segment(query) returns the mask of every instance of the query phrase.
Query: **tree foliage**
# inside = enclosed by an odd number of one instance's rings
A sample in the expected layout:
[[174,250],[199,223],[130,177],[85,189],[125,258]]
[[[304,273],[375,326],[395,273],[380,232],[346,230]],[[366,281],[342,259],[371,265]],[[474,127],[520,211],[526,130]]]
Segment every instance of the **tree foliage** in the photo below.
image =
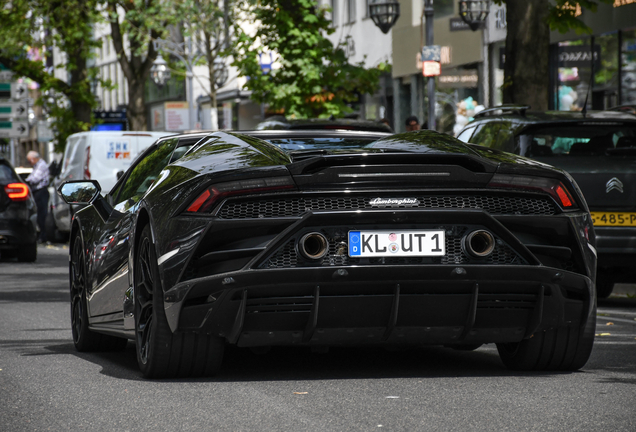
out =
[[[208,77],[195,76],[210,99],[211,107],[211,121],[213,130],[218,129],[217,101],[216,97],[219,86],[217,83],[220,79],[222,74],[221,68],[215,68],[215,65],[225,64],[227,68],[227,58],[234,46],[237,23],[235,0],[174,0],[172,3],[173,15],[179,17],[178,22],[172,35],[172,43],[178,43],[183,42],[183,38],[187,38],[191,43],[193,52],[202,64],[207,65]],[[181,65],[181,69],[185,69],[187,65]],[[183,55],[187,54],[183,48]]]
[[[357,94],[373,93],[377,90],[381,73],[389,67],[383,64],[375,68],[366,69],[362,62],[354,65],[350,64],[342,46],[334,46],[326,36],[334,31],[326,17],[326,10],[318,7],[315,0],[259,0],[250,3],[244,12],[248,22],[254,22],[256,26],[254,32],[243,31],[239,34],[233,62],[241,75],[248,78],[246,86],[252,93],[252,100],[269,104],[270,109],[283,111],[288,115],[298,118],[340,116],[352,111],[349,104],[357,98]],[[279,65],[264,73],[259,63],[259,55],[273,53],[275,62]]]
[[147,130],[147,124],[144,87],[149,75],[157,54],[153,41],[165,36],[167,32],[167,26],[177,18],[169,13],[169,3],[161,0],[107,0],[108,19],[111,27],[111,36],[119,64],[128,83],[128,98],[127,115],[131,130]]
[[[0,62],[13,71],[19,77],[28,77],[39,84],[42,96],[36,103],[44,106],[52,118],[57,150],[63,150],[67,135],[88,129],[92,123],[91,112],[97,103],[90,91],[90,81],[96,78],[96,72],[86,64],[93,55],[93,51],[101,43],[92,39],[93,25],[101,19],[98,9],[99,0],[0,0]],[[49,56],[54,46],[64,53],[66,62],[61,66],[68,76],[68,80],[59,79],[55,77],[52,70],[48,70],[41,59],[29,57],[32,52],[45,50]],[[109,82],[102,82],[107,87]]]
[[614,0],[493,0],[499,4],[506,4],[507,32],[505,52],[506,60],[504,68],[503,102],[528,105],[537,110],[548,110],[550,30],[565,33],[572,30],[578,33],[591,33],[591,29],[578,17],[582,9],[588,9],[595,12],[599,3],[611,4]]

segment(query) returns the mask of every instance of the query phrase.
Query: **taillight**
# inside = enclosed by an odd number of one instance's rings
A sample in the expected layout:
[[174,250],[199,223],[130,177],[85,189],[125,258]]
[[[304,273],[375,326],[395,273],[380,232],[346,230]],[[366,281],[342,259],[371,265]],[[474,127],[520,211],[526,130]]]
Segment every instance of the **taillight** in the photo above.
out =
[[14,201],[27,201],[29,194],[29,189],[27,185],[23,183],[12,183],[5,186],[5,191],[10,199]]
[[572,196],[564,184],[558,180],[548,178],[524,176],[519,176],[500,174],[495,174],[488,185],[490,187],[499,187],[541,191],[550,195],[565,209],[569,210],[576,209],[577,206]]
[[268,178],[250,179],[216,184],[209,187],[198,196],[186,209],[187,212],[205,213],[211,211],[215,203],[219,200],[229,196],[268,192],[280,190],[294,189],[295,185],[291,177],[272,177]]
[[85,153],[86,157],[85,156],[84,171],[84,179],[91,179],[91,174],[89,169],[90,153],[90,146],[87,146],[86,149]]

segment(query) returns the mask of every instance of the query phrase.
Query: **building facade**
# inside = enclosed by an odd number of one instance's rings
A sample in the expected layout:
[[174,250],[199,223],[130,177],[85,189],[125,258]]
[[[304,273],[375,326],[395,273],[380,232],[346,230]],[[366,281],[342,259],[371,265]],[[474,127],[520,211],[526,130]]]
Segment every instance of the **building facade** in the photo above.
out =
[[593,30],[591,35],[577,35],[574,31],[563,34],[554,32],[551,36],[551,50],[550,73],[551,77],[550,104],[552,109],[563,110],[580,110],[585,106],[589,109],[605,109],[624,104],[636,105],[636,0],[615,0],[613,4],[600,4],[595,13],[585,9],[576,12],[581,20]]

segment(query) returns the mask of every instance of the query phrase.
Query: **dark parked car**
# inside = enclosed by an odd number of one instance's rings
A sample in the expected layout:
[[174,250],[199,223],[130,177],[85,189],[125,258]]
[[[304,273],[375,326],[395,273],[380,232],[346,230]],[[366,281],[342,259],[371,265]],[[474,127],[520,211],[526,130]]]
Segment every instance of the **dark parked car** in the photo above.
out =
[[[596,318],[594,233],[588,208],[574,181],[564,172],[510,154],[463,143],[451,137],[429,131],[374,137],[362,142],[358,132],[308,132],[304,139],[292,131],[258,131],[242,133],[215,132],[201,139],[185,135],[161,139],[140,156],[104,198],[96,181],[67,182],[59,189],[66,202],[89,204],[74,215],[70,245],[71,314],[74,343],[79,351],[123,348],[128,338],[135,341],[139,366],[145,377],[201,376],[214,374],[220,368],[225,344],[256,348],[279,345],[321,347],[339,345],[418,346],[424,344],[445,345],[459,349],[474,349],[485,343],[496,343],[503,363],[513,370],[577,370],[587,362],[593,343]],[[332,146],[323,141],[315,142],[329,135]]]
[[32,262],[37,259],[37,209],[28,185],[23,181],[9,162],[0,155],[0,254],[3,259],[17,257],[19,261]]
[[636,117],[626,113],[605,111],[597,112],[528,112],[528,107],[504,106],[483,111],[457,135],[460,140],[514,153],[564,169],[573,176],[580,187],[590,208],[596,233],[598,258],[597,291],[599,297],[609,297],[615,283],[636,283]]

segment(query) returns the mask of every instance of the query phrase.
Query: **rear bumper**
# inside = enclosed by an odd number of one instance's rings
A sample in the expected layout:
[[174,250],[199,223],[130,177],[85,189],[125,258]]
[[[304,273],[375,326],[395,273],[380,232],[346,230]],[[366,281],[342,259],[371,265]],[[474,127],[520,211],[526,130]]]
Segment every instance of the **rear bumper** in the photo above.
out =
[[33,243],[37,241],[37,229],[34,218],[26,219],[4,219],[0,218],[0,249],[12,249],[24,245]]
[[594,229],[596,236],[597,246],[597,250],[599,254],[599,261],[602,255],[609,254],[629,254],[636,255],[636,227],[629,228],[623,227],[595,227]]
[[165,294],[166,315],[173,331],[205,332],[222,336],[229,342],[241,346],[294,345],[438,344],[513,342],[530,337],[537,331],[561,326],[585,326],[596,300],[592,281],[587,276],[543,266],[475,266],[471,265],[385,266],[303,268],[272,270],[249,270],[192,280],[174,287]]

